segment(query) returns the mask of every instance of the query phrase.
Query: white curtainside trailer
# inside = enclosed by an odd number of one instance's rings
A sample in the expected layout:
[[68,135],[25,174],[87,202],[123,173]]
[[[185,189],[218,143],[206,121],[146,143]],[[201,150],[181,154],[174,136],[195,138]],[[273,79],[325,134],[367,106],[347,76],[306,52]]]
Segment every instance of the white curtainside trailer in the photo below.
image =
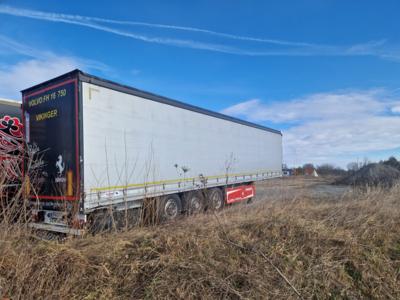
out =
[[253,182],[281,176],[282,156],[282,136],[280,131],[261,126],[98,78],[77,70],[23,91],[24,119],[26,123],[25,138],[30,151],[36,152],[39,160],[40,186],[31,195],[34,205],[35,227],[70,233],[73,227],[82,227],[88,218],[111,208],[116,211],[141,208],[144,199],[157,198],[160,218],[173,219],[183,211],[196,212],[205,209],[219,209],[225,204],[252,198],[255,193]]

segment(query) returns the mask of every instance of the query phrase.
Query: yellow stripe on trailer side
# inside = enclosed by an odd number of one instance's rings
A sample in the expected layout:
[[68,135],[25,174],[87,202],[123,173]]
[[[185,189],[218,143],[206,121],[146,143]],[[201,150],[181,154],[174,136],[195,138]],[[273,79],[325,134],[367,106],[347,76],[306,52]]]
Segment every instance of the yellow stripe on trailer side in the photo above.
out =
[[[133,188],[137,187],[137,188],[149,186],[168,184],[172,184],[176,183],[185,182],[196,180],[201,180],[200,176],[195,178],[193,177],[189,177],[191,178],[186,178],[166,180],[149,182],[143,183],[123,185],[112,186],[93,188],[90,189],[91,192],[98,192],[110,190],[115,190]],[[256,175],[270,173],[275,173],[279,171],[260,171],[262,172],[252,173],[237,173],[221,175],[217,175],[204,177],[204,179],[208,180],[209,179],[217,179],[246,176]]]

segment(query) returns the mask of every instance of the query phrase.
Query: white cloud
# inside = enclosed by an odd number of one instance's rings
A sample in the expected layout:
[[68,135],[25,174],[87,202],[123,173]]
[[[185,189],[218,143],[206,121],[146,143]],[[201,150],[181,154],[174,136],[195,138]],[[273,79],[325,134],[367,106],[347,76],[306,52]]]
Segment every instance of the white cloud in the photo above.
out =
[[5,36],[0,35],[0,56],[17,55],[19,60],[11,64],[0,64],[0,97],[4,98],[21,99],[20,90],[27,88],[44,81],[63,74],[78,68],[88,71],[93,70],[98,70],[102,72],[107,72],[111,69],[104,64],[93,60],[79,58],[74,56],[56,55],[50,51],[38,49],[25,45]]
[[395,106],[391,108],[392,113],[400,114],[400,104],[399,106]]
[[266,120],[278,123],[283,122],[295,122],[307,120],[326,119],[340,118],[341,119],[348,118],[352,119],[355,114],[356,116],[383,113],[392,102],[392,100],[386,96],[383,90],[376,89],[362,92],[352,91],[348,91],[333,93],[321,93],[310,95],[305,97],[282,102],[276,102],[266,105],[260,99],[253,99],[237,104],[225,109],[223,112],[227,114],[239,116],[247,118],[253,121],[264,121]]
[[284,125],[289,128],[283,131],[285,160],[290,164],[301,164],[307,162],[313,162],[318,164],[328,162],[344,165],[348,161],[372,152],[390,150],[400,147],[400,116],[391,114],[390,112],[400,112],[400,100],[383,89],[378,90],[356,91],[314,94],[302,98],[268,104],[264,104],[261,100],[255,99],[243,102],[227,108],[222,112],[230,115],[245,118],[252,121],[267,121],[275,123],[277,127]]
[[0,96],[6,98],[21,99],[21,90],[50,79],[72,70],[78,67],[81,67],[78,61],[68,57],[54,57],[44,60],[34,59],[24,60],[10,66],[0,68]]
[[104,72],[109,72],[110,68],[106,65],[100,62],[94,60],[88,59],[84,59],[76,57],[70,56],[63,56],[57,55],[52,52],[48,50],[42,49],[37,49],[33,47],[21,43],[11,38],[0,34],[0,55],[4,55],[15,54],[25,57],[32,58],[44,61],[49,60],[53,60],[58,58],[63,59],[68,58],[75,61],[78,66],[84,66],[88,69],[92,69],[97,70]]

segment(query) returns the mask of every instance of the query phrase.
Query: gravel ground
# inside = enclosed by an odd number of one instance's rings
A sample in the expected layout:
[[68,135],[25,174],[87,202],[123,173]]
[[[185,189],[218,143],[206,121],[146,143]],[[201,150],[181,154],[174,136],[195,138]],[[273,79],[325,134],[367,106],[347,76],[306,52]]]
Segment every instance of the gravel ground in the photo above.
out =
[[277,178],[256,183],[256,200],[281,199],[291,199],[295,197],[299,197],[303,195],[308,197],[321,199],[322,198],[339,199],[346,193],[351,191],[350,186],[338,185],[334,185],[331,183],[335,180],[331,178],[324,178],[318,177],[318,178],[298,176],[291,176],[293,177]]

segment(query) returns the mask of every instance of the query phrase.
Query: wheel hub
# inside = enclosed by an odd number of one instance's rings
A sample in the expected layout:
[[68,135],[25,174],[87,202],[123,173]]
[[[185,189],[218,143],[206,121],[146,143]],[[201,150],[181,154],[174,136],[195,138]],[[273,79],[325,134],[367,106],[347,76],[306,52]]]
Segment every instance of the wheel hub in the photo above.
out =
[[178,207],[176,203],[173,199],[168,199],[165,205],[165,215],[170,219],[172,219],[176,217],[178,213]]
[[190,210],[193,212],[199,212],[201,207],[200,201],[201,200],[196,197],[193,197],[190,202]]
[[221,207],[221,202],[219,196],[216,194],[214,194],[212,198],[213,207],[216,211],[217,210]]

